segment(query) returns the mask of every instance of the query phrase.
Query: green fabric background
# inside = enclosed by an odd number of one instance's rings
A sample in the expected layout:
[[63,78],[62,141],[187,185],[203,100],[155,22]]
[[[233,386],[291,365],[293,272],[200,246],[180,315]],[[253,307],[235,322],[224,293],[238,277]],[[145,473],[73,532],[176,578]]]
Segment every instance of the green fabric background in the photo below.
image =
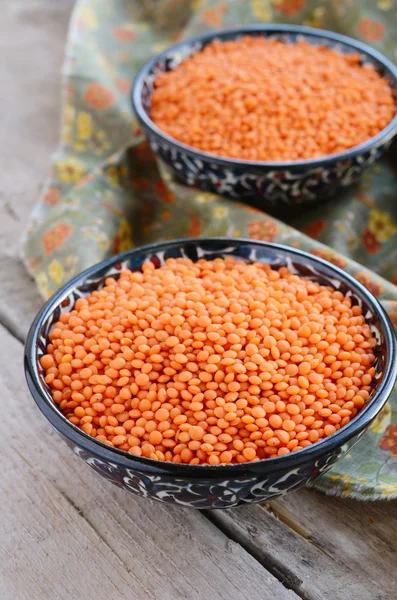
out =
[[[189,236],[225,235],[275,241],[301,248],[334,262],[354,275],[379,297],[397,327],[397,271],[397,184],[393,153],[370,171],[352,192],[290,219],[287,225],[262,212],[220,197],[175,184],[163,166],[156,163],[131,113],[129,92],[133,76],[146,60],[179,39],[210,30],[258,22],[276,22],[299,23],[336,30],[362,40],[374,46],[393,60],[397,62],[397,0],[228,0],[79,0],[73,14],[65,57],[61,141],[53,160],[50,177],[35,208],[23,241],[24,260],[44,297],[48,297],[76,273],[112,254],[151,241]],[[332,494],[369,499],[397,497],[397,393],[396,389],[388,405],[366,435],[346,457],[316,483],[317,488]]]

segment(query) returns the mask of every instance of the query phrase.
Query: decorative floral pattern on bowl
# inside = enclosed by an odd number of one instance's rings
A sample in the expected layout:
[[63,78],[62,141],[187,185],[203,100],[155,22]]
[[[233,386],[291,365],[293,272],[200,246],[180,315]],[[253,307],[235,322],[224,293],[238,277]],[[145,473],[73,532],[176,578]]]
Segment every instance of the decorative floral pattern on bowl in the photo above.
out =
[[281,469],[272,473],[261,475],[236,477],[231,475],[224,479],[204,476],[196,480],[188,477],[183,478],[156,474],[146,473],[140,470],[138,466],[134,468],[128,468],[122,465],[104,460],[84,449],[71,443],[67,438],[63,438],[76,454],[95,471],[116,485],[146,498],[151,498],[164,503],[171,503],[199,509],[231,508],[243,504],[256,503],[274,499],[304,486],[332,467],[337,460],[345,455],[362,434],[359,434],[341,448],[329,455],[308,463],[288,469]]
[[289,25],[263,25],[212,33],[178,43],[147,63],[136,76],[132,93],[132,103],[139,121],[152,149],[166,164],[177,180],[190,186],[244,200],[260,198],[265,206],[291,205],[312,203],[333,195],[355,183],[370,165],[375,163],[387,149],[397,131],[397,114],[386,128],[370,140],[345,152],[318,159],[278,163],[274,162],[244,161],[219,157],[190,147],[174,139],[159,129],[149,117],[151,96],[154,88],[154,83],[159,73],[173,69],[188,57],[197,52],[214,39],[229,40],[245,35],[260,35],[276,37],[287,43],[293,43],[298,39],[304,39],[310,43],[325,45],[343,53],[360,53],[363,64],[372,64],[390,82],[397,100],[397,69],[381,54],[362,43],[337,34],[308,27]]

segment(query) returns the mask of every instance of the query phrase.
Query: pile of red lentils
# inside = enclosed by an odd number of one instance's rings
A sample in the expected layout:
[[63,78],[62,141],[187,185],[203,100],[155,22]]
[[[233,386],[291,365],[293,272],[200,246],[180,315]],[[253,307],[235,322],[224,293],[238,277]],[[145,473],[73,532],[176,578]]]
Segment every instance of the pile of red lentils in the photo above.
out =
[[139,272],[123,271],[118,278],[106,278],[103,287],[77,300],[73,311],[62,314],[50,333],[47,353],[40,361],[55,403],[70,422],[101,442],[138,456],[177,463],[206,464],[244,463],[297,451],[331,435],[350,421],[367,402],[375,369],[375,340],[359,306],[352,306],[351,299],[340,292],[291,273],[285,266],[276,271],[266,264],[252,264],[230,257],[211,260],[168,259],[163,267],[155,268],[152,262],[146,262]]
[[396,111],[392,90],[387,81],[369,64],[362,65],[359,54],[344,54],[323,46],[313,45],[304,41],[288,44],[273,38],[246,36],[234,41],[213,41],[200,52],[187,59],[172,71],[164,72],[157,77],[151,103],[150,117],[159,128],[174,138],[192,147],[217,155],[245,160],[282,161],[317,158],[344,151],[366,141],[381,131],[392,119]]

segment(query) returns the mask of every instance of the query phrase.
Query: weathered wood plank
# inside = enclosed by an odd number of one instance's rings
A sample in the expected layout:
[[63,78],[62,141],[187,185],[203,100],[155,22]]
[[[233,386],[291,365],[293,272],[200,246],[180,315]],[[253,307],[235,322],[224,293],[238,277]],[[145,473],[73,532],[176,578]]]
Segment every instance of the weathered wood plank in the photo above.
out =
[[6,143],[0,147],[0,170],[1,174],[0,193],[0,268],[3,275],[0,290],[0,320],[21,338],[22,330],[26,330],[42,302],[37,293],[35,287],[27,276],[19,258],[20,239],[42,184],[49,170],[49,158],[56,146],[59,128],[61,68],[64,52],[64,46],[70,13],[74,4],[73,0],[15,0],[2,3],[0,47],[1,55],[6,58],[0,62],[0,78],[4,92],[0,97],[0,115],[2,135]]
[[[0,259],[1,271],[4,275],[0,287],[0,323],[10,331],[20,340],[24,340],[31,324],[35,316],[42,305],[43,301],[39,295],[34,282],[28,275],[23,265],[18,259],[7,256],[1,256],[0,252]],[[2,230],[0,225],[0,236]]]
[[283,522],[296,529],[300,527],[311,540],[326,552],[335,557],[339,556],[364,578],[378,582],[387,593],[386,598],[394,598],[396,594],[395,588],[397,561],[397,501],[361,502],[348,499],[343,500],[326,496],[306,489],[299,492],[299,499],[292,496],[286,496],[270,504],[272,510]]
[[0,115],[2,136],[5,141],[0,150],[0,206],[2,230],[0,240],[0,249],[4,254],[16,256],[22,229],[26,225],[31,209],[49,169],[49,156],[56,146],[59,130],[61,65],[63,60],[65,38],[70,14],[74,2],[70,0],[16,0],[1,3],[1,26],[0,49],[3,59],[0,65],[0,71],[3,93],[0,98]]
[[237,539],[259,561],[306,600],[322,600],[329,597],[335,600],[344,600],[355,598],[362,600],[391,600],[395,595],[395,581],[397,532],[394,506],[385,503],[379,504],[332,500],[308,490],[304,490],[289,495],[264,507],[258,506],[211,513],[211,520],[233,539]]
[[292,600],[298,597],[285,587],[238,544],[230,540],[199,512],[165,505],[137,497],[114,486],[89,470],[59,439],[35,407],[22,376],[22,361],[21,344],[5,330],[0,328],[0,409],[3,417],[0,450],[4,467],[0,495],[0,522],[7,524],[0,538],[0,580],[5,592],[0,597],[7,600],[15,597],[16,585],[19,599],[31,594],[32,585],[37,598],[53,600],[52,586],[66,586],[59,598],[123,598],[127,589],[133,598],[171,600],[186,598],[190,600],[242,598]]

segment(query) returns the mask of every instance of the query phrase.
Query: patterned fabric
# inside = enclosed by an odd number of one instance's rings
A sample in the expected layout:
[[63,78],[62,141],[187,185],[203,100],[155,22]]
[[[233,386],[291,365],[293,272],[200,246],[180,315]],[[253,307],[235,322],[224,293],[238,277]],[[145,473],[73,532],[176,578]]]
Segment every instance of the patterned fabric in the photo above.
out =
[[[164,166],[156,162],[131,114],[129,92],[133,76],[147,59],[177,40],[214,29],[267,21],[299,23],[336,30],[367,42],[397,62],[397,0],[188,0],[79,0],[74,11],[66,53],[61,142],[53,160],[50,178],[34,211],[23,244],[24,260],[44,297],[48,297],[60,286],[78,272],[114,253],[152,241],[190,236],[230,235],[280,242],[307,250],[344,268],[366,285],[382,301],[397,328],[397,270],[397,205],[394,201],[397,188],[395,168],[392,163],[392,154],[368,173],[358,187],[341,197],[282,222],[257,210],[221,197],[182,186],[172,181]],[[347,456],[316,483],[316,487],[332,494],[370,499],[397,497],[397,389],[387,407],[364,437]]]

